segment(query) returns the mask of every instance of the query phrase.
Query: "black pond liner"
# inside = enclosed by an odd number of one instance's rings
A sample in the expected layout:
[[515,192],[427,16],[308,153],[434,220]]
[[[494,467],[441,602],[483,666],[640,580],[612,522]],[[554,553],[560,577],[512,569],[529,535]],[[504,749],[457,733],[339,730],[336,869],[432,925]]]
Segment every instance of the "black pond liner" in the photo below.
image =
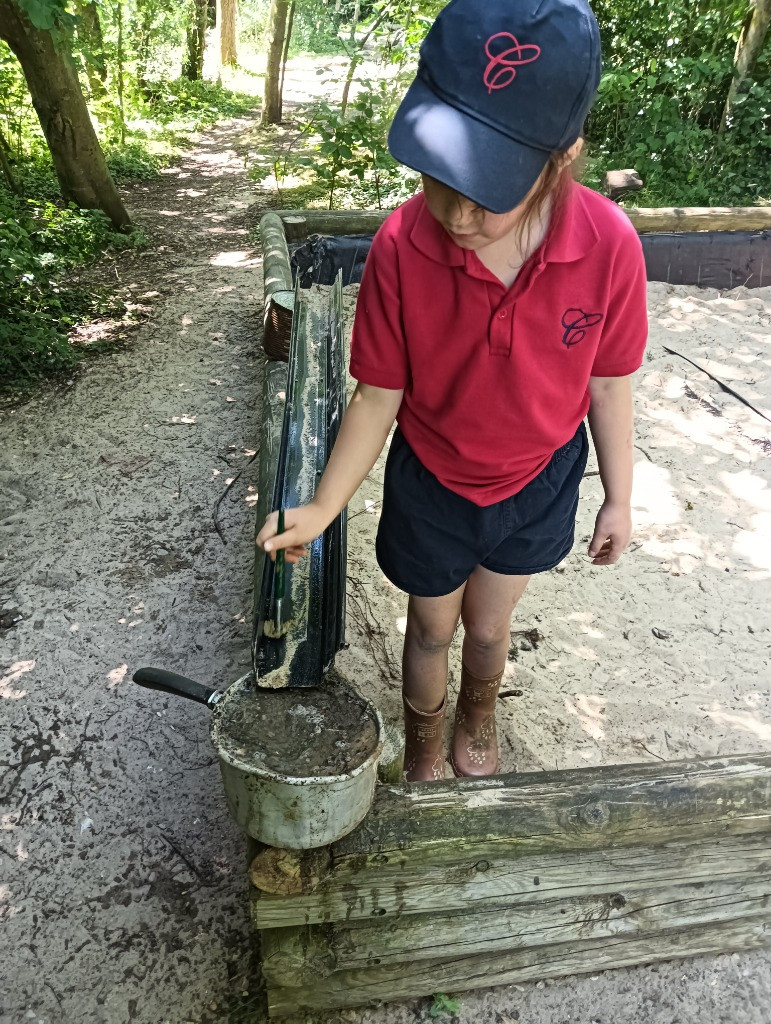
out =
[[293,275],[301,288],[309,288],[314,284],[331,285],[335,280],[337,273],[341,273],[343,287],[361,281],[365,260],[374,235],[340,236],[323,236],[315,234],[308,237],[307,241],[294,247],[291,253],[291,263]]
[[[742,285],[751,288],[771,286],[771,231],[765,231],[641,233],[641,238],[648,280],[685,285],[695,285],[725,290]],[[315,284],[332,284],[338,271],[342,272],[343,285],[360,282],[365,259],[373,236],[329,236],[311,235],[306,242],[295,247],[291,255],[292,270],[303,289]]]
[[751,231],[722,232],[718,231],[668,233],[644,233],[640,235],[644,253],[648,280],[687,285],[695,285],[723,290],[741,286],[755,288],[771,285],[771,231]]

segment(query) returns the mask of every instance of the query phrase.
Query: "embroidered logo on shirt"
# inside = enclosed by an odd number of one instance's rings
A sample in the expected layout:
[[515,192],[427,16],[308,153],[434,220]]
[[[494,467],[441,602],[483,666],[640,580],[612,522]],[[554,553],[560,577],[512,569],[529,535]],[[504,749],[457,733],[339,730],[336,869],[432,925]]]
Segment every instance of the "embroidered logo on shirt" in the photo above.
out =
[[569,308],[562,315],[561,323],[565,330],[561,342],[568,348],[575,346],[584,340],[588,328],[595,326],[603,319],[603,313],[585,313],[581,308]]
[[500,32],[490,37],[485,44],[485,52],[489,59],[484,75],[484,83],[488,88],[489,95],[493,90],[501,89],[511,84],[517,75],[516,67],[536,61],[541,52],[540,47],[534,44],[520,44],[513,34],[506,32]]

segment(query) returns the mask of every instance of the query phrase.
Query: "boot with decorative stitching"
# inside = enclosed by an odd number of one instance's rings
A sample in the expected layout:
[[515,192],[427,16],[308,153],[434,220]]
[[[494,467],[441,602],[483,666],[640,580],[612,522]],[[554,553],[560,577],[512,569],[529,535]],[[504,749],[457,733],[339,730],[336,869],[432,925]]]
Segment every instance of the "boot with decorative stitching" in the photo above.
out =
[[444,733],[444,722],[446,710],[446,696],[439,710],[433,713],[423,713],[414,708],[407,699],[403,697],[405,724],[404,780],[408,782],[435,781],[445,778]]
[[459,777],[483,777],[494,775],[498,769],[499,758],[495,718],[497,696],[503,672],[493,677],[483,679],[473,676],[464,665],[462,669],[460,689],[456,709],[450,757],[450,763],[455,775]]

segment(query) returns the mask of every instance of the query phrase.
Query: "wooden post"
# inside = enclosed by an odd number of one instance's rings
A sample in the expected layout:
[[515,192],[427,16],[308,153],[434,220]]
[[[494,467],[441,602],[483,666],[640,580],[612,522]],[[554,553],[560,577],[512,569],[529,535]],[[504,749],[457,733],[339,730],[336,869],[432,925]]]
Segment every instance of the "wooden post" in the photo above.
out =
[[291,332],[294,303],[294,283],[283,220],[274,213],[268,213],[261,218],[259,226],[263,255],[264,297],[263,326],[263,349],[271,359],[287,360]]

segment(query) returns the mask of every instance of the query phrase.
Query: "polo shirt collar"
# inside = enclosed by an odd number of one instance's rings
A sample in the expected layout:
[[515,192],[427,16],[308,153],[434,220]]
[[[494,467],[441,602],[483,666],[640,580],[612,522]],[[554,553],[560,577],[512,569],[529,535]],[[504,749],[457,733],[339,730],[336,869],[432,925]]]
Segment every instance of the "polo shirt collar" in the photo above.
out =
[[[542,263],[557,262],[572,262],[585,256],[598,242],[599,234],[586,208],[580,187],[575,183],[571,183],[570,190],[561,214],[551,226],[541,247],[541,259]],[[449,236],[430,213],[421,194],[420,209],[409,237],[416,249],[429,258],[446,266],[466,266],[467,251],[453,243]]]
[[543,244],[543,262],[569,263],[582,258],[592,250],[599,240],[599,234],[584,202],[583,190],[576,182],[571,182],[566,200],[560,215],[555,222],[551,225]]
[[421,192],[420,199],[420,208],[410,235],[411,242],[421,253],[429,258],[446,266],[465,266],[464,250],[453,242],[449,236],[428,210],[424,197]]

